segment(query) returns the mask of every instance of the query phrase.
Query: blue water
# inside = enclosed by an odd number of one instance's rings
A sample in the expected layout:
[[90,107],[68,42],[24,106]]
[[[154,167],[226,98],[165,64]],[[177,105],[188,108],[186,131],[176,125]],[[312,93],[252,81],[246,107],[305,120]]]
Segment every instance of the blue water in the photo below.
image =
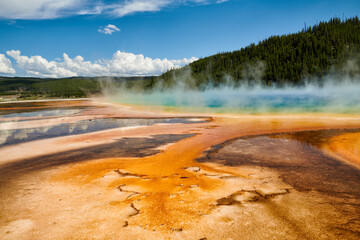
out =
[[150,106],[148,105],[162,106],[166,108],[179,108],[183,111],[212,112],[227,113],[225,112],[238,113],[260,113],[273,112],[296,113],[310,112],[347,113],[355,114],[360,113],[360,84],[351,84],[349,85],[334,85],[326,86],[321,88],[312,86],[301,88],[272,89],[256,88],[251,89],[247,88],[223,88],[211,89],[204,91],[195,91],[179,89],[173,89],[166,91],[155,91],[151,93],[134,93],[121,91],[116,95],[109,96],[110,101],[119,103]]

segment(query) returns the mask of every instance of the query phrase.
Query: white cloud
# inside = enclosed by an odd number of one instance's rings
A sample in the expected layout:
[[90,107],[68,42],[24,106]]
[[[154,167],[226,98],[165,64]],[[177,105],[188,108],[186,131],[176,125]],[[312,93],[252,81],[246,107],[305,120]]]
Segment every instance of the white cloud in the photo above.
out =
[[57,76],[66,77],[75,76],[76,74],[65,68],[61,66],[58,62],[52,61],[48,61],[40,56],[33,56],[29,57],[25,56],[21,56],[21,52],[13,50],[11,51],[7,51],[7,54],[15,60],[18,68],[24,70],[28,74],[33,76],[46,77],[59,77]]
[[0,18],[15,19],[51,19],[77,15],[95,15],[102,14],[111,15],[117,17],[121,17],[139,12],[154,12],[159,11],[167,7],[176,6],[193,3],[194,4],[203,4],[220,3],[228,0],[123,0],[118,3],[105,4],[103,1],[83,0],[0,0]]
[[112,6],[108,6],[108,10],[110,14],[120,17],[138,12],[154,12],[159,11],[164,7],[169,5],[175,1],[172,0],[133,0],[129,1],[124,1],[123,3],[111,5]]
[[105,27],[101,27],[98,29],[98,33],[99,32],[106,34],[110,34],[110,35],[114,32],[120,31],[120,29],[114,25],[110,24],[109,24]]
[[189,59],[185,58],[184,58],[180,60],[171,60],[169,61],[175,65],[179,65],[183,66],[191,63],[199,59],[195,57],[193,57]]
[[7,58],[4,54],[0,54],[0,73],[9,74],[14,74],[16,73],[15,69],[12,68],[12,65],[10,59]]
[[11,19],[50,19],[57,18],[68,15],[75,15],[76,9],[85,7],[85,2],[89,0],[0,0],[0,17]]
[[180,60],[156,59],[149,58],[141,54],[136,55],[136,54],[118,51],[113,54],[112,58],[107,60],[105,59],[93,62],[89,61],[85,61],[83,57],[77,56],[74,58],[70,58],[67,54],[63,53],[63,60],[57,61],[49,61],[40,56],[22,56],[20,51],[11,50],[6,53],[16,61],[16,67],[26,72],[28,75],[42,77],[60,77],[83,76],[129,76],[152,75],[158,75],[172,68],[179,68],[198,59],[194,57],[189,59],[185,58]]

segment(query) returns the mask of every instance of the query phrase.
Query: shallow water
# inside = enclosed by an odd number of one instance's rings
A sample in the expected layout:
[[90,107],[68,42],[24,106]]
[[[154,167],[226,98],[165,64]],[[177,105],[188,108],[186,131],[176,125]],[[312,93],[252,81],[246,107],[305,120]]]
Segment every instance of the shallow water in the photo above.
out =
[[351,114],[356,113],[360,113],[360,93],[359,95],[360,84],[351,83],[341,85],[329,84],[322,87],[314,86],[308,86],[301,88],[290,87],[281,89],[275,88],[263,88],[259,87],[249,88],[233,88],[227,87],[208,89],[203,91],[185,90],[175,90],[173,89],[148,93],[133,93],[126,91],[121,91],[117,94],[108,97],[109,101],[121,103],[150,106],[152,105],[159,106],[173,110],[180,109],[180,111],[205,112],[228,113],[250,113],[254,114],[279,112],[284,113],[347,113]]
[[67,100],[65,101],[38,101],[20,102],[0,103],[0,120],[5,122],[6,118],[31,117],[35,117],[48,116],[48,117],[55,116],[59,116],[71,114],[73,113],[70,111],[77,111],[94,108],[91,106],[89,101],[81,100],[82,101],[76,100]]
[[[69,123],[49,126],[45,127],[32,128],[24,129],[18,129],[0,130],[0,146],[8,145],[35,140],[64,136],[81,134],[110,129],[117,128],[133,127],[148,126],[156,124],[163,124],[186,123],[194,123],[205,122],[205,119],[179,118],[153,119],[125,119],[107,118],[102,119],[84,120],[73,123]],[[59,113],[62,111],[53,110],[57,113]]]
[[73,115],[81,112],[83,110],[79,109],[69,108],[71,109],[53,109],[39,110],[27,111],[25,112],[19,109],[17,113],[11,113],[0,115],[0,118],[4,119],[9,118],[21,118],[40,117],[45,117],[62,116]]

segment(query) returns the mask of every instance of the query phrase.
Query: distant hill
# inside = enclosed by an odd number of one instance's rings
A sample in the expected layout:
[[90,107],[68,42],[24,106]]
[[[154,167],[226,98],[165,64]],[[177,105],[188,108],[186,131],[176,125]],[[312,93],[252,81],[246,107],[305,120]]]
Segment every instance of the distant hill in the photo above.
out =
[[116,87],[123,86],[127,88],[143,88],[144,81],[149,81],[155,77],[83,77],[61,78],[56,79],[52,78],[42,78],[20,77],[0,77],[0,96],[11,95],[17,95],[19,99],[55,98],[71,98],[84,97],[95,94],[100,94],[104,87]]
[[334,74],[339,77],[347,73],[350,77],[359,76],[360,70],[360,24],[358,16],[342,21],[338,18],[334,18],[327,22],[321,22],[314,26],[305,28],[298,33],[279,36],[273,36],[256,44],[252,44],[237,51],[221,53],[208,57],[203,58],[190,64],[180,69],[171,70],[161,75],[156,82],[162,82],[162,86],[170,87],[178,81],[185,81],[185,85],[189,85],[190,87],[201,88],[207,86],[217,86],[229,81],[236,85],[240,84],[246,81],[251,84],[258,83],[269,86],[281,86],[286,84],[293,85],[302,85],[305,79],[315,81],[320,81],[325,76],[329,74]]

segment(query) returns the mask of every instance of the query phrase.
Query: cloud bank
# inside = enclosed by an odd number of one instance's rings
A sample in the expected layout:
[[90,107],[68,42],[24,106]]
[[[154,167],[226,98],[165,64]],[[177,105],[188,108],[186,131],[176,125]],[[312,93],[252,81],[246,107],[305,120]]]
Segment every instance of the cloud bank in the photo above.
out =
[[83,0],[6,0],[0,0],[0,18],[13,19],[52,19],[77,15],[96,15],[103,14],[115,17],[121,17],[139,12],[153,12],[160,11],[167,7],[176,7],[182,5],[197,4],[218,4],[228,1],[226,0],[123,0],[110,3],[104,3],[103,1]]
[[[57,78],[63,77],[84,76],[135,76],[158,75],[172,68],[179,68],[192,62],[198,59],[194,57],[188,59],[186,58],[179,60],[157,59],[159,58],[153,59],[140,54],[136,55],[136,54],[118,51],[114,53],[111,59],[103,59],[92,62],[93,61],[87,61],[81,56],[77,56],[74,58],[70,58],[67,54],[63,53],[63,59],[58,61],[49,61],[41,56],[23,56],[19,50],[12,50],[5,53],[16,61],[15,68],[22,71],[29,76]],[[0,73],[15,74],[15,69],[12,67],[11,62],[4,54],[0,54]]]

